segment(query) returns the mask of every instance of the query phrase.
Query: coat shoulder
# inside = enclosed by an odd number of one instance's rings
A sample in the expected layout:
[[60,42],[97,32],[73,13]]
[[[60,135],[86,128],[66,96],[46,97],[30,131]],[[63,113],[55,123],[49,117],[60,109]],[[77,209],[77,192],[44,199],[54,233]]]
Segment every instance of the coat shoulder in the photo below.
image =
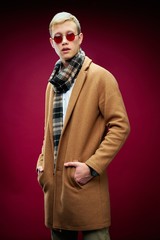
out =
[[108,70],[105,68],[93,62],[91,62],[90,67],[89,65],[87,76],[88,74],[88,79],[98,86],[96,87],[102,89],[108,88],[106,89],[117,89],[118,85],[118,82],[114,75]]

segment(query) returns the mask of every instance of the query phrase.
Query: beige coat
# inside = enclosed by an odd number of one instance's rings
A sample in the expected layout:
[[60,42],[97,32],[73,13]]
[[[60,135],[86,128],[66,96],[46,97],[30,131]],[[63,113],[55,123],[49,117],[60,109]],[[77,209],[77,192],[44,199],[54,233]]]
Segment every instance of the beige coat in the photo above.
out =
[[[78,76],[73,89],[67,111],[63,129],[60,140],[58,154],[56,174],[53,173],[53,141],[52,126],[53,94],[53,87],[49,82],[46,91],[45,128],[44,140],[42,150],[37,163],[37,167],[41,165],[44,169],[43,173],[38,174],[38,180],[44,192],[45,220],[45,225],[50,228],[74,230],[86,230],[99,229],[105,227],[110,226],[110,204],[108,188],[108,182],[106,168],[118,152],[126,140],[130,131],[130,126],[126,111],[120,91],[117,82],[112,74],[103,68],[93,63],[91,59],[85,56],[85,61]],[[86,163],[96,170],[100,175],[94,178],[83,186],[76,183],[73,177],[75,168],[64,168],[64,162],[76,160]]]

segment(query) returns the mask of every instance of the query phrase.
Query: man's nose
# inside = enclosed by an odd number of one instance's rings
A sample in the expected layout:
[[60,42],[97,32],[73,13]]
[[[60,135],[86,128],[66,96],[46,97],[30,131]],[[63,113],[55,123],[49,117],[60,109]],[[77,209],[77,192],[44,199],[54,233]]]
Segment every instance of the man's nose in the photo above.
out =
[[63,35],[62,38],[62,44],[66,43],[68,41],[65,35]]

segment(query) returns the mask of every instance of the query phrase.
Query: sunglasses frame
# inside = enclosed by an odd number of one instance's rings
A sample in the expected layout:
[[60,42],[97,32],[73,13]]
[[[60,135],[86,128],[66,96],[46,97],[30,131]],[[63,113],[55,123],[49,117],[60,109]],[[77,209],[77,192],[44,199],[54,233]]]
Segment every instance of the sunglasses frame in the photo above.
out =
[[[79,35],[81,33],[75,34],[72,32],[66,32],[68,33],[64,34],[59,33],[55,34],[53,38],[51,39],[54,40],[55,43],[58,44],[62,43],[64,35],[68,41],[74,41],[75,37]],[[55,40],[56,36],[56,34],[58,39],[59,37],[59,41],[57,41]],[[71,36],[71,40],[70,38]]]

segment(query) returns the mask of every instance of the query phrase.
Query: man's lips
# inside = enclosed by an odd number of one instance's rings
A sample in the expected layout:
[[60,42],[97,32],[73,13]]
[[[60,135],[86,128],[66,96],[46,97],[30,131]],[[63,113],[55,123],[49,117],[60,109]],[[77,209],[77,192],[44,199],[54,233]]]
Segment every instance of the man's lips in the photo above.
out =
[[69,51],[71,49],[69,48],[64,48],[63,47],[62,52]]

